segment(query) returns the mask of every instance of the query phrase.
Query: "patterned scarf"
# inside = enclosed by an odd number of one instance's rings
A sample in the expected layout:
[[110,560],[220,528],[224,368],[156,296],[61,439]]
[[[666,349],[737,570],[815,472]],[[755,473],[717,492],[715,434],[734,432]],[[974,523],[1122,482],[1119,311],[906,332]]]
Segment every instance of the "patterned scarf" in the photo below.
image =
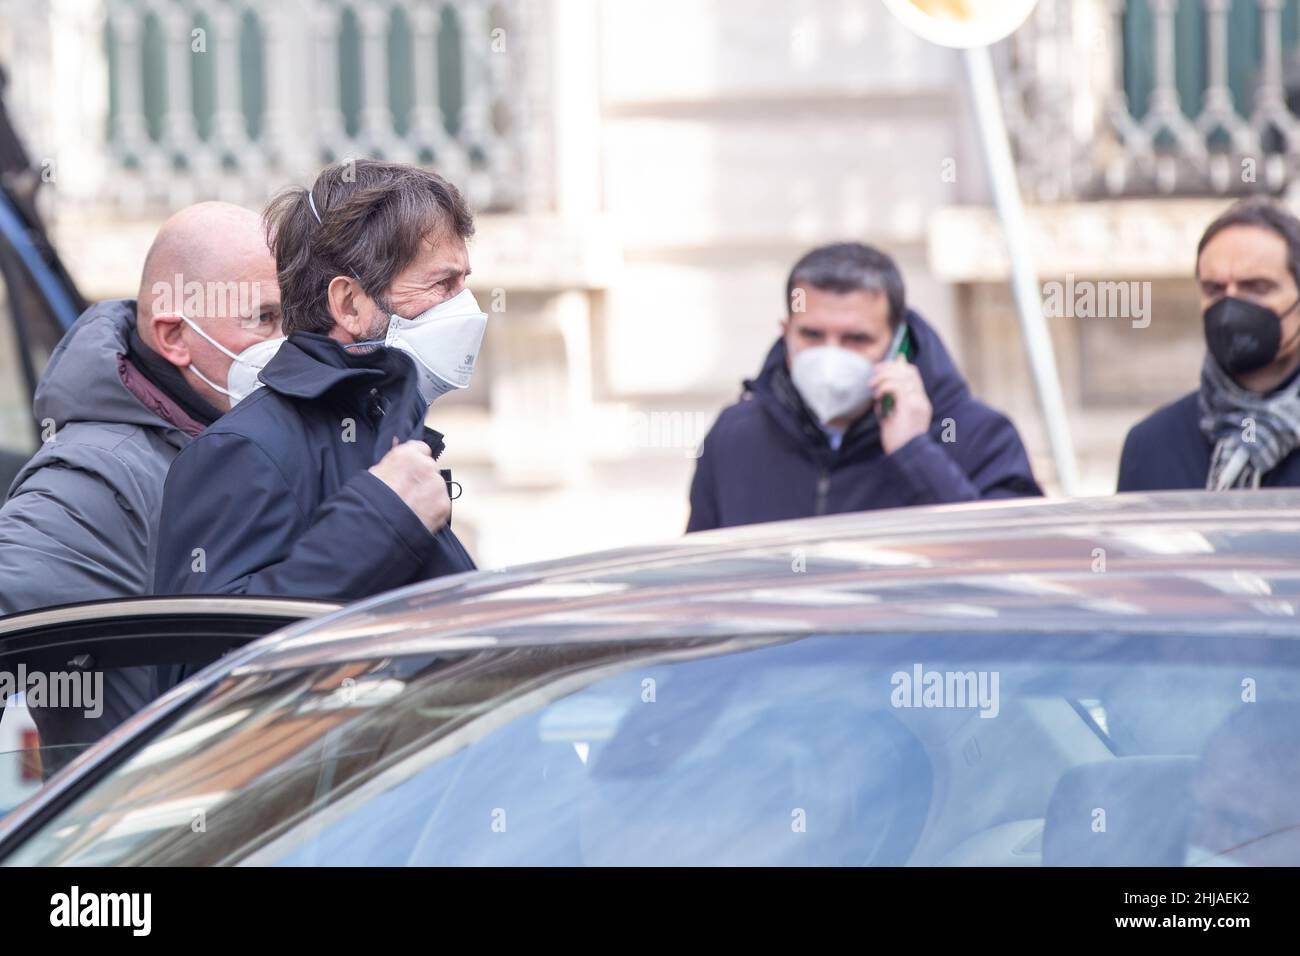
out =
[[1206,489],[1258,488],[1263,477],[1300,445],[1300,376],[1294,376],[1277,390],[1264,395],[1242,388],[1226,373],[1211,356],[1207,355],[1203,366],[1199,393],[1200,429],[1214,447],[1206,484]]

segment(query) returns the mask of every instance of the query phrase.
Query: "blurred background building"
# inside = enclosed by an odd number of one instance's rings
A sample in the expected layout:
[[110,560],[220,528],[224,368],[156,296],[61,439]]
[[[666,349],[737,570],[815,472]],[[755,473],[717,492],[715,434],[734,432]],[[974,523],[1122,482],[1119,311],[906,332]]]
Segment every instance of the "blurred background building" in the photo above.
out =
[[[0,0],[0,62],[9,74],[8,107],[48,186],[40,199],[57,245],[88,298],[132,296],[151,235],[171,210],[203,198],[223,198],[258,208],[280,187],[308,184],[324,162],[365,155],[431,164],[463,188],[479,212],[471,286],[491,317],[481,367],[470,389],[436,404],[429,420],[449,437],[447,460],[467,490],[456,506],[456,528],[485,567],[674,536],[684,528],[694,451],[720,408],[735,398],[777,334],[787,270],[808,246],[848,238],[879,244],[900,261],[913,305],[941,329],[978,394],[1017,420],[1046,486],[1055,480],[1007,286],[1008,262],[988,196],[958,54],[911,37],[877,0],[282,0]],[[1123,318],[1054,318],[1051,324],[1087,493],[1110,493],[1126,428],[1154,407],[1195,387],[1203,343],[1191,272],[1197,235],[1234,194],[1287,191],[1297,176],[1300,34],[1297,0],[1042,0],[1028,25],[994,50],[1043,279],[1150,282],[1154,309],[1146,329]],[[15,448],[33,443],[26,400],[8,347],[0,355],[0,440]]]

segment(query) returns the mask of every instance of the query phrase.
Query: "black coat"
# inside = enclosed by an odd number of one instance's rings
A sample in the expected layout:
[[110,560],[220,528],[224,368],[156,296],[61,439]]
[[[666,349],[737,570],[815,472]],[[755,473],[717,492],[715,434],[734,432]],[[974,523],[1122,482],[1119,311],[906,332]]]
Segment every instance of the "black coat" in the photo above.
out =
[[[1214,447],[1200,430],[1199,392],[1193,392],[1158,410],[1132,428],[1125,440],[1120,461],[1117,492],[1205,488]],[[1262,487],[1300,487],[1300,451],[1294,451],[1261,479]]]
[[154,571],[154,593],[274,595],[352,601],[416,581],[475,569],[473,561],[448,526],[433,535],[396,493],[368,471],[399,440],[424,438],[439,453],[442,436],[423,426],[426,407],[418,395],[415,366],[409,356],[387,347],[356,355],[322,334],[293,333],[259,376],[265,384],[191,442],[174,461],[165,482]]

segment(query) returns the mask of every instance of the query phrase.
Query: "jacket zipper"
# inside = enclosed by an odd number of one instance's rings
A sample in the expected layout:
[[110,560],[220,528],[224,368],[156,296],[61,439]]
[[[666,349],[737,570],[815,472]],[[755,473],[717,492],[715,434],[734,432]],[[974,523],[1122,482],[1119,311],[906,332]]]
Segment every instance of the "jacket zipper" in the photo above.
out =
[[829,471],[824,466],[820,471],[817,486],[817,490],[815,508],[815,515],[819,516],[825,514],[830,481]]

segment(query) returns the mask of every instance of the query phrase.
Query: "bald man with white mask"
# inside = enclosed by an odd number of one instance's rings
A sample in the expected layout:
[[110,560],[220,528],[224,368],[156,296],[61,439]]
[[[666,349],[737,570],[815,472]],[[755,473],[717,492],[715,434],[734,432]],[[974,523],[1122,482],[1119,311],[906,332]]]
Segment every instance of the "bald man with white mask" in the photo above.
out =
[[180,211],[164,224],[146,258],[137,301],[137,332],[144,347],[178,371],[185,384],[213,410],[226,411],[242,394],[231,395],[230,366],[242,352],[260,343],[279,338],[279,295],[275,269],[259,214],[222,202],[205,202]]
[[[43,445],[16,477],[0,513],[0,615],[67,603],[144,595],[150,591],[153,548],[165,476],[177,453],[230,407],[231,359],[279,335],[279,295],[274,262],[259,215],[228,203],[205,202],[181,210],[163,224],[147,255],[137,299],[98,302],[79,318],[54,350],[36,391],[33,412],[42,429]],[[85,709],[32,708],[44,745],[91,743],[149,701],[151,694],[147,669],[133,668],[106,674],[102,702],[87,715]]]

